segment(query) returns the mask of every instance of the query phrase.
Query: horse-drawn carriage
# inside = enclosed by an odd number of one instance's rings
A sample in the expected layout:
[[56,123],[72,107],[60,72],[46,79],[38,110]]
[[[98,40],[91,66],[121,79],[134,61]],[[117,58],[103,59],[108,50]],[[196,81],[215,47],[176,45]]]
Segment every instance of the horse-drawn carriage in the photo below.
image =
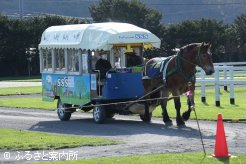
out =
[[[167,66],[162,65],[166,62],[152,60],[147,63],[155,66],[159,64],[165,69],[158,72],[154,78],[147,78],[149,67],[144,66],[143,52],[145,48],[160,48],[160,39],[149,31],[127,23],[96,23],[94,24],[66,25],[49,27],[44,32],[39,46],[40,58],[40,68],[42,75],[42,98],[46,101],[53,101],[58,98],[57,105],[57,109],[58,117],[63,121],[69,120],[72,113],[79,109],[87,112],[93,109],[93,118],[96,123],[103,123],[106,118],[112,118],[115,113],[124,114],[139,114],[142,121],[150,121],[151,117],[151,113],[156,105],[161,104],[162,101],[157,101],[134,103],[132,101],[149,98],[156,98],[164,95],[166,89],[160,89],[154,92],[155,89],[164,84],[163,75],[163,71],[169,74],[170,66],[175,68],[175,64],[172,63],[174,59],[169,59]],[[199,47],[199,59],[195,60],[202,60],[209,49],[210,45],[199,44],[194,46],[195,48]],[[164,109],[164,123],[170,122],[170,120]],[[198,65],[205,69],[209,67],[203,65],[203,61],[199,63],[194,62],[193,65]],[[186,73],[186,66],[182,68]],[[176,121],[180,124],[183,123]]]

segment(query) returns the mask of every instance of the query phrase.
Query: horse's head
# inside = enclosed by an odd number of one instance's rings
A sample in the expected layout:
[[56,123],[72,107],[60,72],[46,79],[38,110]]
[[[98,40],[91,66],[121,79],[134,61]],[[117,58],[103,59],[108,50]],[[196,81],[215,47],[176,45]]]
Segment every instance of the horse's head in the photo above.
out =
[[210,75],[214,73],[214,68],[212,60],[212,54],[210,50],[211,49],[211,45],[210,43],[206,44],[204,43],[200,43],[202,44],[198,45],[197,50],[198,51],[197,54],[196,59],[197,65],[203,69],[205,71],[206,75]]

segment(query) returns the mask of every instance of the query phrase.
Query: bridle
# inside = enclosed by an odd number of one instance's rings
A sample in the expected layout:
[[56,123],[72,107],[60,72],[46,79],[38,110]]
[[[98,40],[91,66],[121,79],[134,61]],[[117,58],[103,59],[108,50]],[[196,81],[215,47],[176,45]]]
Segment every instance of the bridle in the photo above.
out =
[[198,66],[197,65],[201,67],[202,63],[201,55],[200,51],[201,49],[201,45],[200,47],[199,45],[198,50],[196,57],[196,61],[198,61],[198,63],[197,64],[192,62],[191,62],[183,57],[181,56],[183,55],[178,54],[181,52],[179,51],[176,55],[178,56],[184,61],[194,66]]

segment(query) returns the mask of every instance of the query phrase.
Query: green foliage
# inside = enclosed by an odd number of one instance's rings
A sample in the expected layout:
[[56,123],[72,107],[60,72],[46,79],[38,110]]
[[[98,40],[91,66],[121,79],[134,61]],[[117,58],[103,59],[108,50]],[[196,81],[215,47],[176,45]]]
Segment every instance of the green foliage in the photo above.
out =
[[[111,21],[131,23],[149,30],[158,36],[162,41],[162,48],[160,51],[148,52],[146,56],[151,57],[172,55],[171,48],[180,47],[193,42],[211,42],[214,62],[239,61],[245,61],[246,59],[245,53],[246,49],[246,14],[242,14],[236,18],[234,24],[228,25],[224,24],[223,22],[209,19],[193,20],[188,20],[178,24],[166,25],[165,27],[161,22],[162,16],[158,11],[147,6],[139,0],[134,0],[130,1],[124,0],[102,0],[96,3],[89,8],[91,15],[95,22],[104,22]],[[73,18],[67,18],[59,16],[54,16],[34,17],[26,19],[12,19],[0,14],[0,76],[19,76],[28,75],[28,67],[30,64],[31,70],[31,75],[40,75],[39,65],[38,44],[40,43],[42,32],[48,27],[56,25],[84,23],[86,22]],[[29,52],[29,48],[35,48],[33,51]],[[168,52],[166,54],[163,49]]]
[[246,25],[246,13],[244,14],[243,14],[239,16],[235,19],[235,28],[238,44],[241,46],[245,46],[246,40],[246,27],[245,29]]
[[[1,15],[0,16],[0,70],[5,70],[0,72],[0,76],[19,76],[28,75],[28,66],[30,63],[31,69],[31,75],[39,75],[40,70],[39,64],[38,45],[40,42],[43,31],[48,27],[55,25],[72,24],[81,23],[85,22],[77,19],[71,18],[66,18],[59,16],[55,16],[35,17],[27,19],[10,19],[5,16]],[[35,48],[34,52],[28,52],[29,48]]]
[[211,42],[213,45],[212,49],[214,56],[213,56],[215,60],[213,61],[219,61],[220,56],[219,58],[220,53],[217,49],[222,45],[224,41],[225,25],[221,22],[214,20],[206,19],[203,19],[199,20],[192,20],[194,21],[188,20],[183,22],[175,25],[170,25],[166,30],[166,32],[164,36],[164,41],[165,47],[169,50],[170,50],[176,47],[181,47],[187,44],[197,42]]
[[145,4],[138,0],[127,1],[125,0],[102,0],[98,3],[100,4],[95,4],[90,7],[89,8],[92,17],[95,22],[105,22],[112,21],[130,23],[149,30],[157,35],[160,35],[161,31],[161,27],[160,20],[162,19],[162,15],[156,10],[151,8],[148,8]]
[[187,44],[198,42],[211,42],[213,46],[212,45],[213,62],[238,61],[239,59],[238,55],[242,55],[240,57],[244,59],[246,58],[239,52],[245,52],[246,48],[245,40],[246,36],[245,31],[245,14],[238,16],[236,20],[234,25],[225,25],[222,21],[218,21],[210,19],[190,20],[185,21],[181,23],[165,26],[159,21],[162,19],[162,15],[156,10],[148,7],[144,4],[138,0],[129,1],[125,0],[101,0],[98,4],[94,4],[89,8],[92,17],[95,22],[105,22],[109,21],[124,22],[131,23],[149,30],[161,38],[162,42],[162,47],[167,53],[164,52],[164,50],[158,51],[154,51],[146,52],[145,57],[150,58],[157,56],[164,56],[173,55],[172,49],[177,47],[181,47]]
[[0,127],[0,150],[27,150],[54,149],[69,148],[81,146],[93,146],[106,145],[119,144],[120,142],[115,141],[107,139],[96,137],[90,137],[70,136],[66,136],[48,133],[34,132],[20,130],[6,129],[1,129]]

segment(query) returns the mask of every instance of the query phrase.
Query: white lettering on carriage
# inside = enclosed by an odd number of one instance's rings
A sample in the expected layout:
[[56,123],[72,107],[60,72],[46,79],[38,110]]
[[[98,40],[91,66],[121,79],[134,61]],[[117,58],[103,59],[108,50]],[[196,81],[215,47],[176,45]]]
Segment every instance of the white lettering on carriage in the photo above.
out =
[[74,85],[74,77],[72,76],[73,77],[68,77],[67,83],[68,81],[68,87],[72,87],[73,89]]
[[138,39],[148,39],[148,34],[135,34],[135,38]]
[[68,79],[69,78],[65,77],[61,79],[58,79],[57,82],[57,86],[62,87],[68,87]]

